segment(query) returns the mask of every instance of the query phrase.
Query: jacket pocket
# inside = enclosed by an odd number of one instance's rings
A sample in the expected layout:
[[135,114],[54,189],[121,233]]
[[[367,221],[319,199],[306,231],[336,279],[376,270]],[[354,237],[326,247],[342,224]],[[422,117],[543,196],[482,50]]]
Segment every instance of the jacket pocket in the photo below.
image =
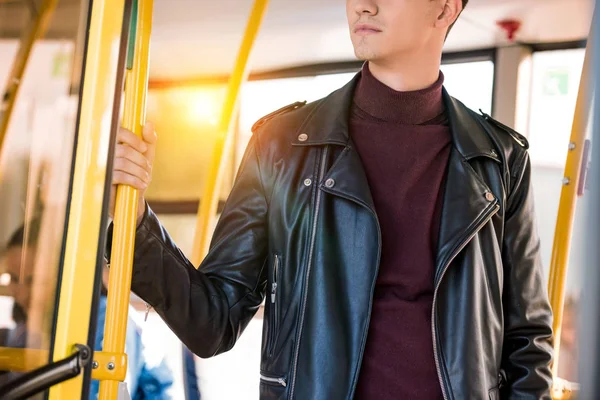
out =
[[261,372],[260,379],[261,383],[263,384],[280,387],[284,387],[283,388],[287,387],[287,381],[285,377],[279,376],[274,376],[270,374],[266,374]]
[[280,279],[281,267],[281,257],[279,254],[275,254],[273,264],[270,291],[270,299],[269,332],[267,346],[267,353],[270,358],[272,356],[279,329],[279,304],[278,287]]
[[287,381],[285,377],[280,376],[276,376],[270,373],[265,375],[263,372],[261,372],[259,390],[259,398],[262,400],[283,400],[287,398]]

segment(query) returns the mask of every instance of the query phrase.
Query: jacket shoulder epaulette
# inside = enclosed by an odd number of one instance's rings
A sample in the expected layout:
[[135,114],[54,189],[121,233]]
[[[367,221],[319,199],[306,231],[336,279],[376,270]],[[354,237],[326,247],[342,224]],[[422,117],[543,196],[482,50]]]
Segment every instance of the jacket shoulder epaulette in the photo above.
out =
[[494,119],[489,115],[485,113],[481,110],[479,110],[483,117],[486,121],[492,124],[501,130],[507,133],[522,147],[529,150],[529,143],[527,139],[522,135],[513,129],[498,121]]
[[296,102],[283,107],[266,115],[260,119],[252,126],[251,130],[253,133],[257,131],[256,130],[267,122],[275,117],[297,109],[302,107],[307,104],[306,100],[301,102]]

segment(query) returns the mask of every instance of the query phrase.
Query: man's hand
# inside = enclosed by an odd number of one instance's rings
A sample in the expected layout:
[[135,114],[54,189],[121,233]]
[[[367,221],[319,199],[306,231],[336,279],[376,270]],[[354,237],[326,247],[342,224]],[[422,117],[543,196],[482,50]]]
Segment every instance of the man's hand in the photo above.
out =
[[151,180],[153,160],[154,161],[157,136],[154,130],[153,124],[149,123],[143,127],[143,138],[139,137],[127,129],[120,128],[117,136],[117,140],[113,170],[109,213],[112,219],[114,216],[116,193],[116,187],[121,184],[128,185],[139,190],[137,221],[137,225],[141,222],[145,209],[145,203],[144,194]]

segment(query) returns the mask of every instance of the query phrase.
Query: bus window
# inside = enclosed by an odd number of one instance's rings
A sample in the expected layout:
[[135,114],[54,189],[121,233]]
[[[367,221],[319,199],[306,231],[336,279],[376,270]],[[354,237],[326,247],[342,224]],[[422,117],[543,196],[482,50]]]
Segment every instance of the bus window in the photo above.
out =
[[[56,297],[61,255],[64,239],[67,205],[71,175],[77,113],[79,85],[81,72],[83,42],[80,28],[86,25],[87,1],[58,1],[54,9],[45,2],[36,10],[33,2],[14,2],[0,10],[0,91],[6,93],[0,115],[0,144],[0,273],[0,348],[50,350],[56,315]],[[34,27],[35,18],[50,17],[46,32],[39,32],[26,60],[24,73],[20,77],[11,72],[20,60],[19,50],[27,41],[20,39]],[[0,385],[17,376],[19,372],[40,367],[24,365],[20,371],[11,370],[0,374]],[[18,82],[19,86],[12,111],[9,107],[13,85]],[[2,122],[7,122],[5,131]]]
[[[562,50],[535,52],[533,56],[532,90],[530,103],[529,128],[530,155],[532,164],[532,175],[538,228],[540,236],[545,278],[549,276],[553,242],[566,160],[585,53],[585,49],[566,49]],[[584,212],[588,196],[578,199],[577,209],[574,222],[567,276],[565,301],[558,369],[559,377],[572,381],[577,381],[577,363],[578,355],[576,325],[579,307],[580,291],[583,284],[582,273],[586,266],[584,257],[585,253],[584,242],[585,217]]]
[[585,49],[567,49],[563,50],[537,52],[533,54],[532,95],[530,104],[529,141],[531,146],[530,153],[534,165],[563,168],[566,160],[568,146],[585,54]]
[[251,81],[245,84],[242,90],[240,106],[240,121],[238,135],[236,143],[236,169],[243,155],[248,142],[252,134],[251,127],[260,118],[279,108],[297,101],[304,101],[311,102],[326,96],[333,91],[339,88],[352,79],[355,73],[347,73],[331,74],[314,76]]
[[463,62],[446,64],[442,64],[441,69],[444,74],[444,86],[452,96],[463,102],[466,106],[476,111],[480,109],[486,113],[492,114],[492,105],[494,78],[494,63],[490,60],[485,61]]

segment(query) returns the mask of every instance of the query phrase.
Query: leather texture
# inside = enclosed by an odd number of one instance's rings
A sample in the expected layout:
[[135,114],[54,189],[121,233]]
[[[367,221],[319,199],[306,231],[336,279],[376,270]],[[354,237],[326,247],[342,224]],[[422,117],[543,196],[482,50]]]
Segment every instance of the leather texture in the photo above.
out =
[[[208,358],[231,349],[265,299],[260,392],[260,399],[353,399],[368,329],[372,297],[378,271],[381,243],[379,224],[362,163],[348,134],[349,111],[356,79],[326,98],[304,106],[294,106],[259,123],[249,143],[232,190],[216,228],[209,253],[197,270],[178,248],[149,207],[137,232],[132,290],[152,306],[178,336],[197,355]],[[432,328],[439,379],[446,399],[550,399],[552,344],[552,316],[544,286],[534,214],[529,161],[524,138],[493,121],[489,116],[476,114],[444,92],[444,98],[451,127],[453,146],[448,165],[437,254]]]

